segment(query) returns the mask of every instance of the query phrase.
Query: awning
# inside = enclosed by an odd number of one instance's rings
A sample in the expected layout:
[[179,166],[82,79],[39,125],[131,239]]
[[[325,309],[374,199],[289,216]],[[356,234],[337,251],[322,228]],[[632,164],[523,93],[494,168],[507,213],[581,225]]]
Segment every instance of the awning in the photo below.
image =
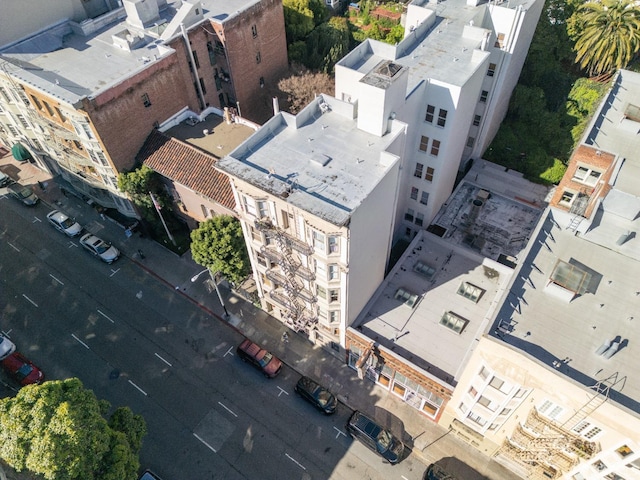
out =
[[11,149],[11,152],[14,158],[19,161],[24,161],[31,160],[32,156],[30,152],[22,145],[20,143],[16,143]]

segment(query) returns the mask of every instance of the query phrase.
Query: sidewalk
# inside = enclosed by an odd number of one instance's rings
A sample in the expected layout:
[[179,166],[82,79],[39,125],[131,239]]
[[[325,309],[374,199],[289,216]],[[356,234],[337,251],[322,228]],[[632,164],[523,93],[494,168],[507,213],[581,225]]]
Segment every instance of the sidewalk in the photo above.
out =
[[[277,320],[221,284],[220,290],[230,317],[226,319],[215,290],[207,291],[204,275],[195,282],[191,282],[192,277],[203,271],[202,267],[194,262],[189,253],[180,257],[149,238],[144,238],[137,234],[127,237],[123,228],[101,215],[85,202],[71,195],[63,195],[55,179],[30,164],[18,164],[9,156],[0,159],[0,169],[16,180],[33,188],[42,201],[74,217],[90,231],[114,242],[124,256],[219,320],[228,323],[242,334],[270,349],[289,366],[298,372],[316,379],[338,396],[341,403],[354,410],[362,410],[371,414],[391,428],[394,433],[404,432],[403,439],[421,461],[427,465],[443,458],[455,457],[492,480],[513,479],[517,476],[479,452],[458,440],[445,429],[433,423],[416,410],[369,380],[360,380],[355,371],[346,365],[346,359],[341,359],[310,343],[304,336],[294,333]],[[288,342],[282,342],[282,333],[288,332]],[[481,480],[481,476],[474,477],[468,476],[468,480]]]

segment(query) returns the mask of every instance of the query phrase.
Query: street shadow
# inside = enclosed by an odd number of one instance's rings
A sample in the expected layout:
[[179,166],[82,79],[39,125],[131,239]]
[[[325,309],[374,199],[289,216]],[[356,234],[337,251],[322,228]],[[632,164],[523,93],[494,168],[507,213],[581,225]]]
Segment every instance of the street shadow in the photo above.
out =
[[442,468],[448,475],[452,476],[452,480],[490,480],[489,478],[483,475],[473,468],[455,457],[444,457],[434,463]]

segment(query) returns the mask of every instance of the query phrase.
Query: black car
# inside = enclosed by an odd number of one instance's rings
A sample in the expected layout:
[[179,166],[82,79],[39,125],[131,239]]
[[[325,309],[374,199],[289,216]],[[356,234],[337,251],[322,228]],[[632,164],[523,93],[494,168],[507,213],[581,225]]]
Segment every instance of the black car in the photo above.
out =
[[391,464],[396,464],[402,459],[402,455],[404,451],[404,444],[385,429],[360,411],[355,411],[348,421],[346,428],[352,438],[356,439],[386,460]]
[[295,387],[296,393],[326,414],[332,414],[335,412],[337,405],[337,399],[333,394],[310,378],[302,375]]
[[458,480],[454,476],[450,475],[446,470],[439,466],[435,464],[431,464],[424,473],[423,480]]
[[35,194],[30,188],[25,186],[18,183],[14,183],[8,186],[8,190],[11,195],[22,203],[27,206],[34,206],[38,203],[39,199]]

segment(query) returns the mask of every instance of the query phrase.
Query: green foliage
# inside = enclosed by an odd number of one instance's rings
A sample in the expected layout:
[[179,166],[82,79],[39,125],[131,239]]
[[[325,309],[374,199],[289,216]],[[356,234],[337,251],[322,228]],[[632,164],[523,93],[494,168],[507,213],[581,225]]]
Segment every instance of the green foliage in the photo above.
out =
[[154,171],[146,165],[143,165],[137,169],[126,173],[121,173],[118,177],[118,188],[122,191],[128,194],[132,201],[139,207],[144,210],[150,210],[154,208],[149,192],[153,192],[161,205],[165,206],[169,204],[163,193],[160,176]]
[[[315,27],[316,12],[315,11],[317,0],[283,0],[283,6],[287,43],[290,44],[298,40],[304,39]],[[311,5],[313,2],[313,8]]]
[[114,430],[123,433],[125,436],[131,449],[137,454],[140,450],[142,445],[142,440],[146,433],[146,424],[142,416],[134,414],[129,407],[121,407],[116,409],[109,420],[109,427]]
[[304,65],[310,69],[317,70],[327,73],[332,73],[336,62],[338,61],[348,52],[350,39],[349,30],[346,19],[342,17],[332,17],[328,23],[323,23],[314,29],[308,37],[306,43],[306,54],[303,59]]
[[[135,480],[139,466],[137,451],[132,451],[125,435],[110,428],[100,412],[105,403],[98,401],[92,391],[86,390],[78,379],[74,378],[62,381],[52,381],[22,388],[16,396],[0,400],[0,457],[18,471],[27,470],[41,475],[48,480],[101,480],[106,479]],[[138,431],[145,431],[144,422],[139,417]],[[118,477],[108,477],[105,472],[118,471]]]
[[580,78],[575,82],[567,100],[567,113],[574,118],[576,122],[571,131],[574,144],[578,143],[589,121],[596,110],[603,96],[606,92],[607,85],[584,78]]
[[552,166],[547,169],[540,174],[540,178],[547,184],[558,184],[564,175],[566,171],[566,165],[560,160],[554,157]]
[[575,14],[571,24],[571,31],[576,41],[574,49],[576,53],[576,62],[591,75],[597,75],[605,73],[612,73],[616,70],[626,67],[640,49],[640,9],[633,0],[603,0],[589,2],[581,6]]
[[288,48],[288,58],[290,63],[295,64],[304,64],[306,59],[307,45],[305,41],[302,40],[291,43]]
[[400,42],[404,37],[404,28],[402,25],[398,24],[393,26],[387,35],[384,40],[387,43],[394,45]]
[[194,261],[213,272],[220,272],[229,280],[234,283],[240,283],[251,271],[250,263],[244,240],[240,223],[236,218],[228,215],[221,215],[208,220],[200,224],[199,228],[191,232],[191,250]]

